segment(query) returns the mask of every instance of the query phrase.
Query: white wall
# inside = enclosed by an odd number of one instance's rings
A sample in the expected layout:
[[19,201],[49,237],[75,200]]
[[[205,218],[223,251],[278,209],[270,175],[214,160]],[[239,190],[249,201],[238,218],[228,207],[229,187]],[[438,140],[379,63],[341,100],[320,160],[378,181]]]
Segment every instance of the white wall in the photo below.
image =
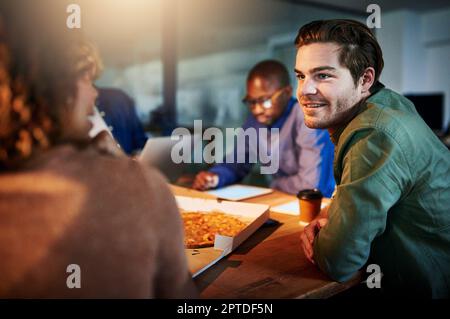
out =
[[422,16],[422,30],[421,39],[426,48],[425,66],[427,71],[427,76],[425,82],[425,89],[431,91],[441,91],[445,92],[445,109],[444,124],[446,128],[450,121],[450,7],[446,10],[441,10],[427,14]]
[[443,124],[446,128],[450,120],[450,6],[448,9],[423,13],[419,13],[403,10],[382,14],[382,28],[377,31],[377,37],[383,50],[385,66],[380,80],[387,86],[403,94],[414,93],[430,93],[443,92],[445,96],[445,107]]
[[[245,91],[245,77],[250,67],[260,60],[267,58],[278,58],[284,62],[291,71],[295,62],[295,50],[293,42],[298,27],[314,19],[325,18],[356,18],[351,16],[345,16],[328,10],[312,9],[308,7],[294,6],[296,19],[289,18],[285,27],[288,32],[268,37],[265,44],[181,60],[179,64],[178,75],[177,109],[181,123],[187,125],[195,119],[204,119],[207,124],[237,126],[242,122],[246,112],[240,101]],[[444,127],[450,120],[450,6],[448,9],[423,13],[403,10],[381,14],[382,28],[375,31],[383,50],[385,65],[381,78],[385,85],[400,93],[426,93],[445,92],[445,102]],[[148,113],[162,103],[162,64],[157,60],[130,66],[123,69],[107,69],[98,83],[99,85],[121,87],[135,99],[139,116],[143,122],[148,122]]]
[[[294,80],[295,48],[293,42],[298,28],[305,23],[318,19],[345,18],[356,18],[350,15],[343,15],[332,10],[327,10],[305,6],[296,5],[288,2],[266,1],[259,2],[265,9],[257,14],[264,14],[268,21],[257,28],[242,28],[236,29],[234,25],[230,24],[215,34],[212,40],[220,42],[223,34],[236,33],[250,42],[257,38],[263,38],[267,34],[264,40],[258,44],[250,44],[246,47],[180,60],[178,67],[177,111],[180,124],[192,125],[194,119],[203,119],[206,125],[211,125],[233,127],[240,126],[243,122],[248,111],[240,101],[245,93],[245,79],[250,68],[259,61],[269,58],[276,58],[282,60],[291,72]],[[121,88],[135,99],[138,114],[142,122],[147,122],[149,118],[149,112],[162,104],[162,66],[160,61],[143,62],[120,69],[116,68],[108,68],[97,82],[98,86],[109,86]],[[285,15],[282,25],[271,24],[270,18],[272,14]]]
[[[245,81],[247,72],[255,63],[269,57],[266,46],[257,46],[239,50],[235,50],[186,59],[179,62],[178,69],[177,107],[179,124],[192,126],[194,120],[203,119],[205,125],[230,126],[240,126],[248,111],[240,101],[245,93]],[[98,86],[119,87],[132,96],[135,100],[138,114],[142,122],[147,122],[151,111],[162,104],[162,66],[160,61],[151,61],[146,63],[130,66],[123,69],[107,69],[96,83]]]

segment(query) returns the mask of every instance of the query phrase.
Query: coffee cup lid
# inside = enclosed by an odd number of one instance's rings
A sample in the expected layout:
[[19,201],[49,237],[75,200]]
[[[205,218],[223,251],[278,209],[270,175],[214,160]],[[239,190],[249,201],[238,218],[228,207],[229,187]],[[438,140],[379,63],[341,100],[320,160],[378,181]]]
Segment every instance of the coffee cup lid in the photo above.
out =
[[309,199],[307,200],[321,199],[324,197],[319,189],[306,189],[298,192],[297,197],[300,199]]

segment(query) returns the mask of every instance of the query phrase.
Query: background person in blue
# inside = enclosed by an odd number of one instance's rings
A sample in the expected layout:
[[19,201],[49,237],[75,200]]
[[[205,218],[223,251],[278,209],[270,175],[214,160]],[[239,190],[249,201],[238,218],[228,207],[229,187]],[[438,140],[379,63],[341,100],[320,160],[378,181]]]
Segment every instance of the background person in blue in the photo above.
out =
[[96,105],[101,115],[108,126],[108,128],[125,153],[129,155],[132,155],[143,148],[146,142],[147,138],[142,125],[137,116],[133,99],[120,89],[110,88],[98,88],[98,96]]
[[[288,71],[282,63],[274,60],[265,60],[255,65],[250,71],[247,78],[247,93],[243,101],[250,108],[251,114],[246,120],[243,126],[244,130],[251,127],[272,129],[277,127],[280,131],[279,140],[280,154],[278,171],[274,174],[270,187],[295,195],[299,190],[311,188],[319,188],[325,196],[330,197],[334,189],[335,185],[332,169],[334,151],[334,147],[326,130],[314,130],[305,126],[302,112],[296,100],[292,96],[292,88]],[[208,171],[202,171],[196,175],[192,187],[198,190],[219,187],[239,182],[250,172],[253,164],[247,163],[225,163],[217,164]],[[245,158],[249,159],[248,152],[257,148],[245,146],[246,154]],[[237,147],[234,151],[236,157]]]

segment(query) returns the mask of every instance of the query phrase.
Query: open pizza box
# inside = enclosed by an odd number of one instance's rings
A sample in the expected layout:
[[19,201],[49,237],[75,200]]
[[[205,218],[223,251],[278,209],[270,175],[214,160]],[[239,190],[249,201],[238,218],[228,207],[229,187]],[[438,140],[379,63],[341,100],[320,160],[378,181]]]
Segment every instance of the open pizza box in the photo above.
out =
[[235,236],[231,237],[227,236],[217,235],[215,237],[214,247],[201,248],[195,249],[185,249],[190,271],[193,277],[195,277],[216,263],[222,258],[226,256],[230,253],[249,237],[269,219],[269,205],[213,200],[215,199],[205,199],[180,196],[175,196],[179,208],[186,211],[200,211],[206,213],[216,211],[220,211],[226,214],[232,215],[237,217],[248,224],[244,229]]

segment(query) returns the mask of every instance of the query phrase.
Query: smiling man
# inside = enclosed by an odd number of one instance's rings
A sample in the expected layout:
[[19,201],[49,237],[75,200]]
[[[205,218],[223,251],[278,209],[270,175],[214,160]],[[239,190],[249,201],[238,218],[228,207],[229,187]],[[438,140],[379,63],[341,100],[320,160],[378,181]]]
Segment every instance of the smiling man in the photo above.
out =
[[332,278],[338,281],[347,281],[368,262],[378,264],[383,274],[381,285],[386,293],[420,296],[449,297],[450,276],[450,153],[420,117],[411,102],[404,97],[386,88],[378,81],[383,67],[382,51],[376,39],[365,25],[351,20],[312,21],[300,29],[295,42],[298,49],[295,68],[298,80],[297,95],[303,111],[306,125],[311,128],[328,129],[335,147],[334,174],[337,186],[334,198],[330,206],[305,228],[301,236],[302,244],[306,256]]
[[[271,187],[289,193],[295,194],[302,189],[319,188],[326,197],[331,196],[335,185],[332,173],[332,165],[334,148],[326,130],[313,130],[305,126],[301,110],[297,102],[292,96],[289,74],[285,66],[276,60],[265,60],[255,65],[250,71],[247,78],[247,93],[242,102],[248,107],[251,113],[243,125],[243,129],[279,129],[279,169],[273,176]],[[248,159],[264,145],[270,145],[271,135],[266,135],[268,140],[262,141],[260,136],[257,145],[245,145],[244,150],[245,154],[239,154],[240,147],[236,145],[233,155],[238,158],[242,155],[247,160],[243,163],[226,163],[216,165],[208,171],[199,172],[193,184],[194,189],[203,190],[214,187],[220,187],[238,182],[244,178],[250,171],[253,164]]]

